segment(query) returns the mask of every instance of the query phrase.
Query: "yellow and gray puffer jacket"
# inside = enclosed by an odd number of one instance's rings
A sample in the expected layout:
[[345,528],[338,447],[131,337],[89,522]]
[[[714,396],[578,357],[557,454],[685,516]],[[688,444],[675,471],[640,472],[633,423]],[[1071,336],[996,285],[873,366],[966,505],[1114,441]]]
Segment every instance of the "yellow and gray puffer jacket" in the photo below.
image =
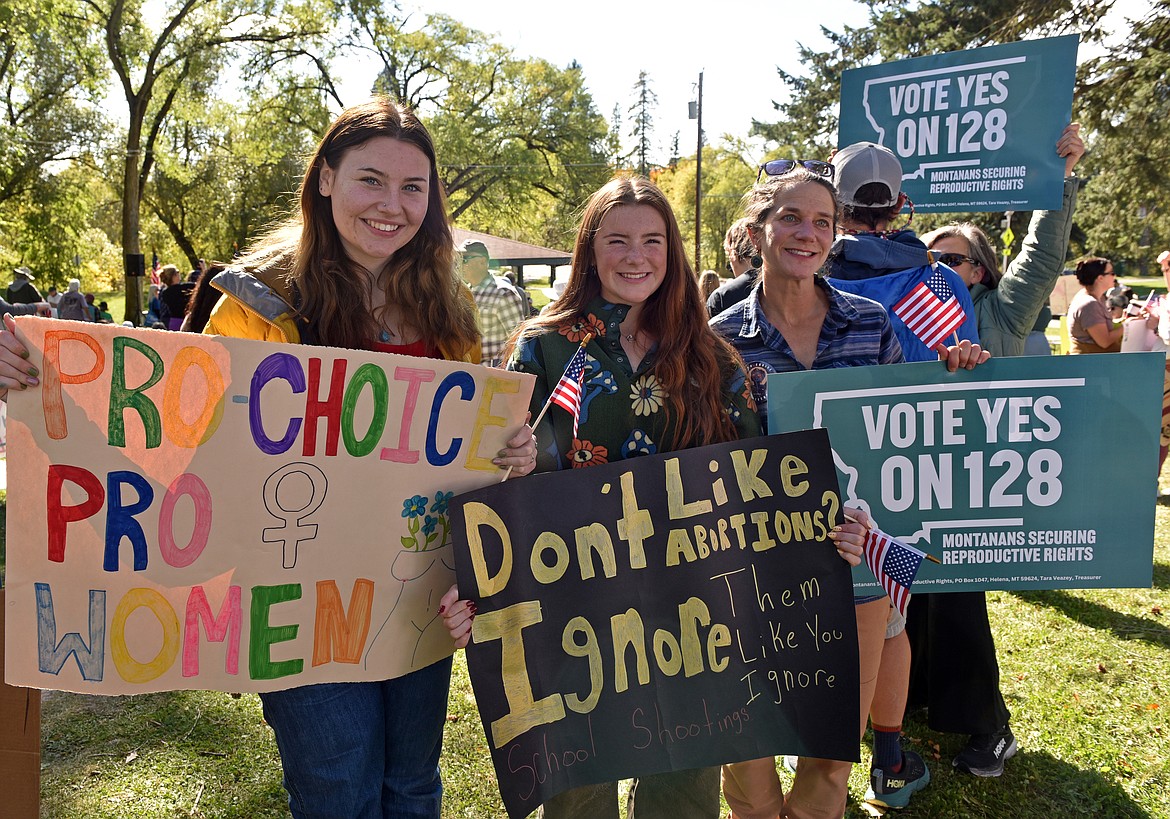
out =
[[301,335],[294,318],[295,312],[291,305],[292,293],[288,281],[276,270],[270,268],[256,273],[230,268],[216,275],[209,283],[224,294],[214,309],[202,333],[277,342],[301,343]]
[[[281,268],[271,267],[252,272],[230,268],[216,275],[209,283],[224,294],[214,309],[202,333],[259,340],[292,343],[302,343],[301,332],[296,322],[291,285]],[[470,351],[457,351],[440,342],[439,354],[445,360],[480,364],[480,347],[477,343]],[[463,287],[467,300],[473,300],[470,291]]]

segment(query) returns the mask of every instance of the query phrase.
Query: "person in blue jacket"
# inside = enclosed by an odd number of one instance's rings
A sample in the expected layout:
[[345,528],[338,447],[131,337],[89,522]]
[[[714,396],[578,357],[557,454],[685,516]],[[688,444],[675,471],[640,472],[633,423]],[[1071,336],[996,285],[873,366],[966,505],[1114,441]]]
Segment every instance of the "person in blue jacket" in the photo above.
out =
[[[888,148],[871,142],[858,142],[843,148],[832,157],[841,215],[837,234],[824,269],[829,282],[837,289],[877,301],[887,309],[907,361],[938,361],[937,345],[929,348],[897,315],[894,307],[911,289],[931,276],[931,259],[925,246],[910,229],[890,230],[890,226],[909,201],[901,190],[902,170],[899,160]],[[972,299],[962,278],[944,265],[938,265],[950,294],[962,308],[965,317],[954,335],[939,343],[949,347],[963,340],[980,343]]]

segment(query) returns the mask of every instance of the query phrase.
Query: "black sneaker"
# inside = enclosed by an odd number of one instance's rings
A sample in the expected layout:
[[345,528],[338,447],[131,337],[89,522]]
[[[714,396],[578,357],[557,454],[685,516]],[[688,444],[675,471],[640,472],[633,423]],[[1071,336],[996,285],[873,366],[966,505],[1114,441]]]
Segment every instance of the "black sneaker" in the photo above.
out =
[[907,806],[912,795],[930,783],[930,772],[921,756],[914,751],[903,751],[903,763],[901,771],[896,773],[877,767],[871,767],[870,786],[865,796],[865,802],[891,808],[903,808]]
[[953,760],[953,767],[979,777],[998,777],[1003,774],[1005,761],[1016,753],[1018,748],[1016,740],[1009,727],[1005,724],[1001,729],[993,733],[972,735],[967,745]]

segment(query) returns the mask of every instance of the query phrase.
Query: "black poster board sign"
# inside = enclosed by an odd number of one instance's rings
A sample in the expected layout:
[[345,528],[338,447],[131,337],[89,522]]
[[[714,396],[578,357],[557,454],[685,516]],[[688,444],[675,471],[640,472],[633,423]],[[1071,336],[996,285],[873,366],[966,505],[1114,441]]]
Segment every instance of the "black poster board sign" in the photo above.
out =
[[681,770],[786,753],[854,761],[858,758],[858,658],[851,575],[826,533],[843,518],[827,432],[816,429],[633,459],[598,467],[531,476],[462,495],[453,504],[456,568],[461,596],[479,603],[467,662],[505,805],[511,818],[525,816],[549,797],[573,787],[670,770]]

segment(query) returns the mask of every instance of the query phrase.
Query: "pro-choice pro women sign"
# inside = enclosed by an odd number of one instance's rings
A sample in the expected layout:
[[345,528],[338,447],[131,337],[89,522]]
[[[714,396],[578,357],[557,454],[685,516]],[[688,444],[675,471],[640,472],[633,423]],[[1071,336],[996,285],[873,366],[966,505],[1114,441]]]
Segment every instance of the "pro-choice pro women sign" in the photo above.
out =
[[1055,153],[1055,145],[1070,118],[1078,37],[1071,35],[922,57],[846,71],[842,76],[839,148],[864,140],[889,147],[903,164],[902,188],[919,210],[948,212],[1058,209],[1061,205],[1064,160]]
[[10,684],[108,694],[184,689],[267,691],[318,682],[384,679],[401,675],[451,654],[452,642],[437,616],[438,600],[454,580],[450,538],[452,495],[499,480],[502,473],[490,460],[523,421],[531,390],[530,376],[437,360],[21,317],[16,328],[41,373],[42,388],[10,392],[5,675]]
[[[941,566],[923,562],[913,588],[923,591],[1144,587],[1152,583],[1153,533],[1164,357],[1160,352],[1107,355],[994,359],[971,370],[948,373],[940,363],[905,364],[771,375],[768,384],[768,430],[782,432],[811,427],[828,428],[845,503],[867,507],[882,530],[941,559]],[[878,586],[864,565],[854,571],[855,590]]]

